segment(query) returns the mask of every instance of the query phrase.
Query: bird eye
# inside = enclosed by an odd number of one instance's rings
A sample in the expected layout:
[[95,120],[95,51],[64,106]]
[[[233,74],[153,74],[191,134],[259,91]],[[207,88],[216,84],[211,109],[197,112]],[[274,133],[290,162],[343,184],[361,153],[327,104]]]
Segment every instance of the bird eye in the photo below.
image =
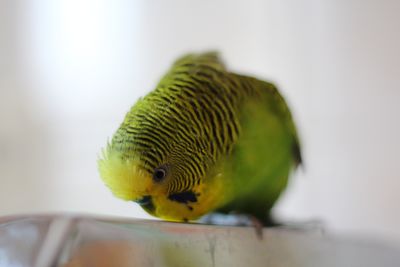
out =
[[156,168],[153,174],[153,180],[157,182],[161,182],[166,176],[166,171],[165,169],[160,167],[161,168]]

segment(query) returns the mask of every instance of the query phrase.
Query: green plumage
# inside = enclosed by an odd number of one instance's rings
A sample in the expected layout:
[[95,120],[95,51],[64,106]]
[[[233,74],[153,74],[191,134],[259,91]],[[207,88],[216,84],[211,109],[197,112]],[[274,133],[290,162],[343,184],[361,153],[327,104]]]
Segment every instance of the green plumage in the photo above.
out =
[[[295,127],[288,107],[274,85],[254,78],[228,72],[215,53],[197,54],[188,55],[178,60],[153,91],[135,104],[129,112],[99,161],[100,171],[104,181],[117,196],[137,201],[146,197],[152,201],[141,205],[150,213],[161,218],[176,220],[191,220],[211,211],[218,210],[224,212],[234,211],[252,215],[265,222],[269,219],[268,214],[272,206],[286,186],[290,171],[301,162],[300,149]],[[142,173],[136,175],[124,170],[133,166]],[[149,178],[135,179],[129,175]],[[141,181],[147,185],[140,185]]]

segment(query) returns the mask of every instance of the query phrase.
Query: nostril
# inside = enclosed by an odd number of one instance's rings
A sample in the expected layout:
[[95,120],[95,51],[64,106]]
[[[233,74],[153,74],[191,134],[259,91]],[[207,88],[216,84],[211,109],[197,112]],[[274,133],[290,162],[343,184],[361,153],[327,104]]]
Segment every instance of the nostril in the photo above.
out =
[[143,196],[141,199],[134,201],[141,205],[145,205],[151,202],[151,196],[147,195],[148,196]]

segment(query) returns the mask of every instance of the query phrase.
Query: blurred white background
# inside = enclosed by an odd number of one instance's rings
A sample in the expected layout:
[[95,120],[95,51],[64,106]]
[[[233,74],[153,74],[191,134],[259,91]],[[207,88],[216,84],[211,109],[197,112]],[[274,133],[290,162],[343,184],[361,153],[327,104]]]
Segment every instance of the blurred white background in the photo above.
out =
[[231,69],[248,73],[277,82],[292,108],[303,140],[305,168],[296,175],[275,211],[284,220],[322,219],[333,232],[361,234],[400,241],[400,176],[398,172],[400,144],[399,106],[400,94],[400,28],[400,1],[311,1],[282,1],[278,0],[258,1],[97,1],[93,0],[33,1],[0,1],[0,215],[43,212],[79,212],[149,218],[137,205],[114,198],[98,177],[96,165],[97,156],[136,99],[151,90],[176,57],[186,52],[218,49]]

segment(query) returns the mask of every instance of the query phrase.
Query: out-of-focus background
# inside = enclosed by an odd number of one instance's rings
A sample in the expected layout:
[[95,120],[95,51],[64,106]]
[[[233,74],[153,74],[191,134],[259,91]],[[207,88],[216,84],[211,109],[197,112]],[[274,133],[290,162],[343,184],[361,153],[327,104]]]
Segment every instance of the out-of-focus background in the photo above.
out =
[[43,212],[79,212],[149,218],[137,205],[114,198],[99,178],[96,165],[97,156],[136,99],[151,90],[176,57],[186,52],[218,49],[231,69],[276,81],[292,108],[302,137],[305,167],[293,177],[290,186],[275,209],[277,216],[288,221],[320,219],[336,233],[374,236],[379,238],[400,240],[399,118],[400,110],[400,28],[400,1],[293,1],[270,0],[266,1],[118,1],[71,0],[49,1],[0,1],[0,215]]

